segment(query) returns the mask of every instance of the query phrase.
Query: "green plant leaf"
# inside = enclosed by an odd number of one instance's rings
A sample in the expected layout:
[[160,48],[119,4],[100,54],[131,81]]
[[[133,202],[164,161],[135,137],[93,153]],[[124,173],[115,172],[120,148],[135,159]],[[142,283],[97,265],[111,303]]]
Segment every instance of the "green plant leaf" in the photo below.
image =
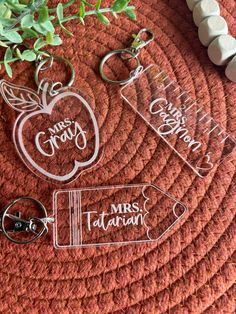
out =
[[97,0],[96,3],[96,5],[95,5],[97,12],[99,10],[101,6],[102,0]]
[[67,29],[65,28],[63,24],[60,24],[60,26],[64,32],[70,36],[74,36],[72,32],[71,32]]
[[30,39],[34,38],[38,38],[39,36],[37,32],[29,28],[23,28],[22,31],[23,29],[22,39],[28,39],[26,38]]
[[47,22],[49,20],[48,7],[46,6],[42,6],[41,8],[40,6],[39,13],[38,23],[42,24],[43,23]]
[[11,61],[13,56],[12,53],[11,49],[12,48],[8,47],[5,52],[4,59],[4,65],[7,73],[9,77],[12,77],[12,70],[9,64],[7,63]]
[[34,48],[37,52],[39,50],[47,44],[44,40],[43,38],[39,38],[35,41],[34,46]]
[[9,64],[8,63],[4,63],[5,68],[7,73],[10,78],[12,78],[12,70]]
[[21,52],[17,47],[15,50],[15,54],[18,58],[22,60],[22,56]]
[[134,20],[138,19],[137,18],[135,11],[133,9],[127,8],[125,11],[126,15],[131,19]]
[[0,3],[0,16],[3,17],[4,15],[4,13],[6,9],[6,7],[4,3]]
[[88,6],[92,7],[94,5],[85,0],[82,0],[83,3]]
[[59,22],[63,19],[64,15],[63,17],[63,7],[62,3],[59,3],[57,6],[56,11]]
[[8,19],[1,17],[0,18],[0,23],[4,26],[10,26],[11,28],[12,24],[16,23],[16,19],[12,18]]
[[85,6],[84,2],[81,1],[80,3],[79,16],[79,17],[84,18],[85,14]]
[[33,26],[34,22],[33,16],[30,14],[28,14],[24,16],[21,21],[21,27],[24,28],[31,28]]
[[4,4],[0,4],[0,16],[4,18],[9,19],[11,17],[12,13],[12,11]]
[[100,22],[104,24],[105,25],[109,25],[110,23],[109,19],[104,15],[98,12],[97,15],[98,18]]
[[119,13],[123,11],[127,6],[129,2],[129,0],[115,0],[115,1],[112,7],[113,12]]
[[51,45],[56,46],[63,44],[62,43],[62,42],[61,38],[57,35],[56,34],[53,38]]
[[[69,1],[64,4],[62,4],[63,8],[64,9],[68,8],[73,4],[74,4],[76,0],[71,0]],[[49,8],[49,12],[56,12],[56,8]]]
[[46,36],[46,40],[47,44],[51,44],[53,41],[53,33],[49,32],[47,32]]
[[48,33],[46,32],[50,32],[54,33],[55,31],[54,27],[51,21],[47,21],[43,23],[34,23],[33,27],[37,32],[42,34],[45,35]]
[[22,56],[22,60],[25,60],[30,62],[35,61],[37,56],[36,55],[34,51],[30,50],[25,50],[24,52],[23,50]]
[[117,13],[112,11],[112,15],[117,19],[118,17]]
[[81,24],[84,25],[85,25],[85,23],[84,18],[80,17]]
[[55,31],[54,27],[51,21],[47,21],[43,23],[41,23],[41,26],[47,30],[47,31],[52,32],[54,33]]
[[30,2],[30,0],[20,0],[19,2],[22,4],[28,5]]
[[7,31],[9,32],[4,32],[2,35],[7,39],[13,43],[22,43],[23,40],[22,39],[20,35],[20,34],[15,31]]
[[2,41],[0,41],[0,46],[3,47],[7,48],[9,46]]
[[4,59],[5,62],[9,62],[9,59],[10,61],[13,57],[12,51],[10,47],[8,47],[5,52]]
[[15,13],[22,13],[27,7],[27,6],[23,4],[19,4],[19,2],[17,1],[7,0],[9,1],[3,1],[8,3],[7,4],[8,8],[9,8]]
[[56,10],[57,16],[58,18],[58,22],[63,31],[67,34],[71,36],[73,36],[73,35],[70,31],[65,28],[61,21],[63,18],[64,17],[63,12],[63,5],[60,3],[59,3]]

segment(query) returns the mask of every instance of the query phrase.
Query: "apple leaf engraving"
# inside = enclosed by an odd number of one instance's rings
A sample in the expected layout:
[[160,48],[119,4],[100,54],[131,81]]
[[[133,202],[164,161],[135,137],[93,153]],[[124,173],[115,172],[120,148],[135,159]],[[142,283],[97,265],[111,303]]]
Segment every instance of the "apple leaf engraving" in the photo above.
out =
[[15,85],[4,80],[3,79],[0,83],[0,92],[8,105],[15,110],[21,112],[30,112],[36,110],[42,109],[43,107],[41,100],[37,93],[33,91],[34,90],[28,88]]

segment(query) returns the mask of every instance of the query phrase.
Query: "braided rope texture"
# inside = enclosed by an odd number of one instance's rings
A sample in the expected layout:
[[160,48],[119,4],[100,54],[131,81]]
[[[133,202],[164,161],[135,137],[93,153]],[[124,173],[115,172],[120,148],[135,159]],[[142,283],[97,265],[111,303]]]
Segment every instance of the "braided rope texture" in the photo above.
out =
[[[156,41],[142,50],[140,57],[145,67],[154,62],[163,67],[191,96],[200,100],[212,115],[220,110],[224,127],[236,138],[235,85],[226,80],[222,69],[214,66],[208,59],[206,49],[202,47],[197,38],[197,30],[184,0],[135,0],[138,16],[137,22],[130,21],[124,16],[113,20],[111,27],[105,27],[92,17],[88,17],[86,29],[77,20],[67,26],[75,33],[75,37],[64,37],[64,46],[55,48],[55,54],[63,55],[72,61],[77,74],[75,85],[87,91],[91,98],[101,106],[99,122],[103,140],[106,145],[106,158],[95,168],[66,187],[77,187],[148,182],[152,182],[182,201],[188,206],[188,213],[181,223],[159,243],[70,250],[55,250],[52,245],[52,229],[45,238],[29,246],[15,246],[1,236],[0,313],[82,313],[99,314],[112,313],[116,314],[203,313],[212,314],[235,313],[236,307],[236,222],[235,218],[236,208],[236,160],[235,155],[225,161],[204,179],[197,177],[167,145],[160,142],[155,133],[124,103],[119,98],[119,88],[113,88],[101,80],[98,73],[98,66],[102,56],[110,50],[126,47],[130,44],[131,34],[137,32],[144,27],[153,29]],[[39,199],[50,210],[52,206],[52,194],[55,186],[44,181],[32,174],[24,165],[15,151],[11,137],[12,125],[17,115],[1,100],[1,108],[0,137],[1,141],[0,156],[0,190],[2,207],[15,197],[22,195],[30,195]],[[35,88],[32,78],[34,70],[33,64],[22,64],[14,64],[14,83]],[[231,34],[236,35],[236,5],[234,0],[220,0],[222,14],[229,24]],[[62,74],[52,73],[57,79]],[[117,94],[117,101],[112,101]],[[51,4],[57,5],[55,0]],[[77,8],[70,8],[71,12]],[[115,64],[111,69],[115,71]]]

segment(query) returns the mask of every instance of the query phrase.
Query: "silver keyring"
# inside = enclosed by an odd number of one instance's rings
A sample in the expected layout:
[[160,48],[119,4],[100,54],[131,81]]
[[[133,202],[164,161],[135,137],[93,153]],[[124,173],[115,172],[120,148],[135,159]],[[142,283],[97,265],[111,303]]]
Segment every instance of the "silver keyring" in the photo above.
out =
[[[46,58],[47,60],[48,62],[49,60],[49,65],[44,66],[46,67],[41,67],[40,71],[43,71],[48,69],[52,67],[53,62],[54,58],[53,60],[53,55],[48,51],[44,51],[44,54],[38,54],[35,61],[36,66],[38,66],[41,61]],[[46,52],[46,56],[45,54]]]
[[[99,69],[102,79],[110,83],[115,84],[124,85],[129,83],[133,81],[137,76],[142,68],[140,61],[136,52],[133,52],[129,49],[118,49],[120,50],[115,50],[108,53],[102,60],[100,64]],[[104,71],[104,67],[107,61],[113,56],[119,54],[126,54],[124,53],[131,55],[131,58],[136,60],[136,68],[130,72],[130,77],[126,79],[122,80],[117,80],[117,81],[109,79],[105,74]]]
[[[58,60],[64,62],[70,69],[71,73],[71,77],[69,81],[66,86],[68,87],[72,86],[73,83],[75,78],[75,71],[73,66],[71,62],[67,59],[63,57],[55,55],[51,55],[47,58],[45,58],[40,61],[37,66],[34,74],[35,84],[36,82],[37,86],[40,86],[39,76],[39,72],[45,70],[45,67],[43,67],[46,63],[52,59],[54,62],[54,60]],[[53,62],[50,62],[50,64],[48,68],[52,67]]]
[[[6,237],[7,238],[12,242],[18,244],[26,244],[34,242],[34,241],[42,236],[45,231],[47,231],[47,225],[40,219],[44,219],[47,218],[47,213],[46,209],[43,204],[39,201],[31,197],[20,197],[11,202],[5,209],[1,217],[1,230]],[[31,222],[33,225],[33,221],[38,221],[42,222],[43,226],[42,230],[34,235],[31,239],[27,240],[17,240],[13,238],[9,235],[9,230],[6,229],[5,224],[5,218],[8,217],[11,219],[13,219],[8,213],[8,212],[14,205],[23,200],[29,200],[34,203],[36,204],[39,209],[43,214],[44,218],[32,218],[28,221],[25,221],[30,224]],[[13,216],[18,222],[22,222],[21,221],[25,222],[23,219]],[[32,229],[29,231],[33,233]]]

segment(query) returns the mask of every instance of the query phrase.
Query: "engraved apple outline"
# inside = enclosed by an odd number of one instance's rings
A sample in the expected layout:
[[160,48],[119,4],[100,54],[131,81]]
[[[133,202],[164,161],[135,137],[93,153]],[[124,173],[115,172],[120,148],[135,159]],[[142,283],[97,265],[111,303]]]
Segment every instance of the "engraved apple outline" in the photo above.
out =
[[[0,91],[6,103],[12,108],[20,113],[14,124],[13,133],[13,140],[19,155],[28,168],[29,167],[26,161],[41,174],[49,178],[58,182],[72,181],[74,179],[79,175],[78,170],[82,168],[89,167],[97,158],[99,151],[100,138],[99,137],[99,129],[96,118],[92,109],[86,100],[80,95],[72,91],[63,91],[53,97],[48,104],[47,99],[47,93],[49,89],[49,83],[45,82],[42,88],[42,92],[41,96],[32,89],[15,85],[4,80],[0,80]],[[56,175],[46,170],[37,164],[27,151],[23,139],[23,129],[26,122],[31,118],[37,115],[46,114],[51,115],[56,104],[65,97],[74,97],[80,101],[89,114],[93,125],[95,138],[95,145],[93,155],[86,161],[81,162],[77,160],[74,160],[74,166],[72,170],[65,175]],[[18,91],[19,96],[15,95],[14,91]]]

